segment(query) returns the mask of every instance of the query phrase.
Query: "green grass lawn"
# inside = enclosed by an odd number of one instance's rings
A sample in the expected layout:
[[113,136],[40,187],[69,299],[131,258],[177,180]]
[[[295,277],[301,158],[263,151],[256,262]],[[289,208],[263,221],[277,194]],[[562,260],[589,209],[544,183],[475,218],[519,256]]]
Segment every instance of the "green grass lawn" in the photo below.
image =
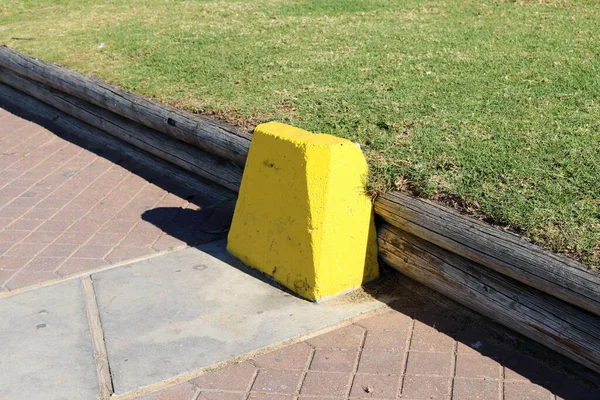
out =
[[362,143],[372,166],[371,186],[379,190],[400,189],[445,201],[515,230],[550,249],[573,256],[591,267],[600,267],[600,2],[591,1],[379,0],[105,1],[10,0],[0,3],[0,43],[101,78],[129,90],[191,111],[215,114],[246,126],[273,119],[318,132],[331,133]]

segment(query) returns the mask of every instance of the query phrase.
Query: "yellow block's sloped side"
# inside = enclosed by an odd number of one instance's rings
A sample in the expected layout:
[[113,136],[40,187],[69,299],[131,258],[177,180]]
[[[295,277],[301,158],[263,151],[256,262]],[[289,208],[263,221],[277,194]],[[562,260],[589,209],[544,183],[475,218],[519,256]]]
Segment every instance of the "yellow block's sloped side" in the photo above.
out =
[[277,281],[307,299],[316,300],[346,291],[378,276],[376,240],[370,198],[363,192],[368,168],[361,151],[352,142],[329,135],[318,135],[280,123],[266,123],[256,128],[247,161],[228,241],[228,250],[250,266],[272,276]]
[[361,150],[350,141],[332,148],[332,161],[329,166],[329,172],[323,235],[320,241],[322,252],[321,259],[323,263],[317,265],[316,288],[323,298],[361,285],[378,277],[377,242],[371,198],[365,194],[365,190],[368,167]]

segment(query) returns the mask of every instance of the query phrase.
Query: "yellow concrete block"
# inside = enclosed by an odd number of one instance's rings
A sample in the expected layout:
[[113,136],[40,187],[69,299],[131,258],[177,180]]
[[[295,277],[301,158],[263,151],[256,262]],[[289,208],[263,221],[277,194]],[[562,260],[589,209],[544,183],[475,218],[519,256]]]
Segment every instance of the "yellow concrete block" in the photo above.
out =
[[260,125],[255,129],[228,238],[228,250],[248,265],[265,273],[304,298],[316,300],[350,290],[378,276],[377,248],[371,200],[364,192],[368,167],[360,149],[350,141],[329,135],[312,133],[280,123],[272,122]]

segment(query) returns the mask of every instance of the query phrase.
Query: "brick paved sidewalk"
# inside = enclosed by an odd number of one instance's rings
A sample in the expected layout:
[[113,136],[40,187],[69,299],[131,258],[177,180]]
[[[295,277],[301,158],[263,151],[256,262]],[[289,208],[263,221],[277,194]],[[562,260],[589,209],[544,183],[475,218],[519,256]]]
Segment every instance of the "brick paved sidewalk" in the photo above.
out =
[[[491,329],[426,302],[416,306],[397,305],[385,314],[369,317],[333,331],[204,375],[190,381],[138,398],[145,400],[211,400],[374,399],[433,400],[437,399],[572,400],[599,399],[598,392],[582,386],[560,372],[560,365],[551,368],[537,360],[537,355],[494,339]],[[41,127],[0,109],[0,291],[14,290],[45,281],[57,279],[162,251],[219,238],[211,232],[225,226],[230,215],[230,207],[214,214],[202,198],[191,198],[195,193],[169,185],[169,179],[86,150]]]
[[411,312],[400,307],[310,339],[223,369],[207,373],[191,381],[138,398],[144,400],[299,400],[336,399],[466,400],[584,400],[598,399],[598,392],[582,386],[516,349],[493,341],[486,334],[486,328],[466,321],[460,322],[456,316],[444,314],[434,307],[421,308],[413,318],[407,315]]
[[121,162],[115,162],[78,146],[39,126],[10,113],[0,108],[0,292],[14,290],[46,281],[57,279],[170,249],[184,247],[189,243],[201,243],[223,236],[208,233],[227,225],[227,212],[214,216],[212,210],[202,210],[205,202],[200,198],[188,199],[195,194],[186,189],[169,187],[168,177],[160,177],[148,170],[140,171],[144,177],[132,172]]

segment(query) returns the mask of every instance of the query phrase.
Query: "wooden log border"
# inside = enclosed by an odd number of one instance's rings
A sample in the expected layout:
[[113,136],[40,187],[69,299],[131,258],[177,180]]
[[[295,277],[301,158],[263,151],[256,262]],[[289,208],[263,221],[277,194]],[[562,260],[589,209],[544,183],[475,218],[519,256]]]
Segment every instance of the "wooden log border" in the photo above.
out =
[[375,212],[386,222],[403,230],[486,267],[600,316],[600,276],[589,271],[579,263],[546,251],[522,238],[476,220],[434,202],[416,198],[400,193],[382,194],[375,202]]
[[[373,204],[378,217],[380,253],[384,261],[392,267],[459,302],[577,361],[596,372],[600,370],[600,276],[578,263],[547,251],[519,237],[433,202],[399,193],[387,193],[376,198]],[[0,46],[0,82],[48,104],[94,127],[186,170],[237,192],[252,135],[230,125],[165,106],[64,68]]]
[[0,68],[0,82],[4,83],[88,124],[137,147],[153,155],[161,158],[197,175],[207,179],[236,192],[240,186],[243,169],[229,161],[181,141],[144,126],[105,109],[86,102],[76,97],[57,91],[38,82],[29,80],[13,72]]
[[172,108],[132,94],[98,80],[74,72],[60,66],[42,61],[4,46],[0,46],[0,67],[14,72],[24,77],[106,109],[138,123],[231,161],[240,166],[244,166],[251,138],[249,134],[234,126],[221,121],[194,115]]

